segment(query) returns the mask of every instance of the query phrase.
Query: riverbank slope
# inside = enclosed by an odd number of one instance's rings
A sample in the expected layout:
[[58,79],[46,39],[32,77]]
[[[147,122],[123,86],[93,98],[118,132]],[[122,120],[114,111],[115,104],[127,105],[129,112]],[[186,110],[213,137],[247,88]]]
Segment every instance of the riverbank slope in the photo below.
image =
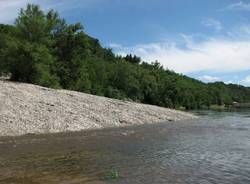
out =
[[29,84],[9,82],[10,81],[0,81],[0,136],[16,136],[31,133],[51,133],[71,131],[78,131],[88,129],[92,129],[136,125],[147,123],[154,123],[168,121],[174,121],[195,118],[195,116],[191,114],[183,112],[155,106],[106,98],[78,92],[63,90],[56,90]]

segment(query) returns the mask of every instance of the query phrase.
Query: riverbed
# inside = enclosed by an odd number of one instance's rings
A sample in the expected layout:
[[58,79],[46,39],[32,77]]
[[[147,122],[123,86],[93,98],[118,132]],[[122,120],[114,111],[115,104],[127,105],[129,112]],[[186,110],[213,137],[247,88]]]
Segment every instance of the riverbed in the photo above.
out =
[[187,183],[188,184],[204,184],[217,183],[221,184],[246,183],[250,183],[250,111],[218,112],[210,111],[192,112],[200,116],[200,118],[191,120],[145,125],[123,128],[118,128],[88,131],[41,135],[33,135],[31,134],[19,137],[0,137],[0,184],[55,184],[59,183],[64,184],[76,184],[81,183],[100,184],[104,183],[127,184],[158,184],[162,183],[177,184]]

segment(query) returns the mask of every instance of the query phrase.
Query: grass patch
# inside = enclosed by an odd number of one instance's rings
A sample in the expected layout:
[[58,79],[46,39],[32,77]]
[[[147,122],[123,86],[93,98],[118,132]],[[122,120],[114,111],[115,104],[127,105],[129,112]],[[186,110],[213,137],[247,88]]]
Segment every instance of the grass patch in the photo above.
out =
[[226,106],[225,108],[225,105],[211,105],[210,108],[210,110],[221,111],[221,110],[225,110]]
[[116,170],[111,170],[105,173],[104,174],[104,175],[100,177],[101,180],[106,181],[115,180],[119,178],[120,176],[118,171]]

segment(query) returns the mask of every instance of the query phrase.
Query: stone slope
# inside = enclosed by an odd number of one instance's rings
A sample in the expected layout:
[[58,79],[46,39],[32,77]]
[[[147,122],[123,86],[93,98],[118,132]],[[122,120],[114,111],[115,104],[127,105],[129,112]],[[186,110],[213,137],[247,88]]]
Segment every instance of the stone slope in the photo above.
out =
[[155,123],[159,122],[183,120],[196,117],[192,114],[155,106],[136,103],[123,101],[102,97],[72,91],[51,89],[29,84],[9,82],[10,81],[0,81],[0,136],[13,136],[31,133],[52,133],[70,131],[78,131],[86,129],[91,129],[122,126],[143,124],[144,123]]

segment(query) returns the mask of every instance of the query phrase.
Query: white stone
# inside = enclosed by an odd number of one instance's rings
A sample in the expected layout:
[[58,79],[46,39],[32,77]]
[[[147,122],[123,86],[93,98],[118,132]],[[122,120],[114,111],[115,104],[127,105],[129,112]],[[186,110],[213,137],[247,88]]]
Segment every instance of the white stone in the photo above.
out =
[[21,83],[16,83],[2,80],[4,81],[0,81],[0,136],[14,136],[32,133],[52,133],[70,131],[78,131],[88,129],[92,129],[133,125],[137,125],[147,123],[152,123],[172,121],[183,120],[192,118],[196,118],[194,115],[183,112],[155,106],[136,103],[96,96],[88,94],[71,91],[50,89],[34,85]]

